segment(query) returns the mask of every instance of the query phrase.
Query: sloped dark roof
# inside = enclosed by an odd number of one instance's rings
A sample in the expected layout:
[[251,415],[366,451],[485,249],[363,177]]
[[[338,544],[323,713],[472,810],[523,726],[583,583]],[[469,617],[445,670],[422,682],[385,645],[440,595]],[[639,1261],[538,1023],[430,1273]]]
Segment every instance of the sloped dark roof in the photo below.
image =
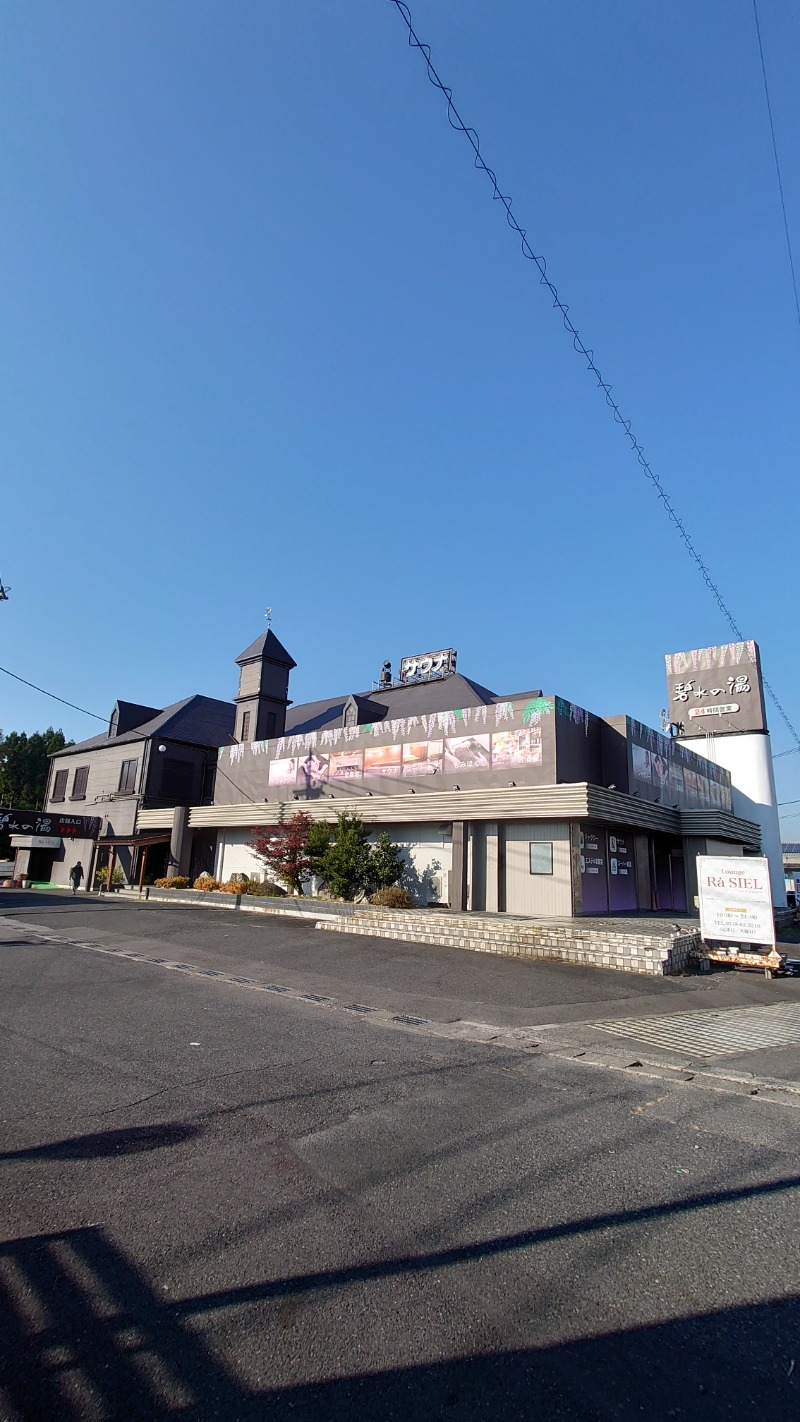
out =
[[137,742],[159,735],[199,746],[216,747],[230,742],[233,736],[235,709],[232,703],[197,695],[192,695],[162,710],[138,726],[122,734],[112,737],[105,733],[54,753],[54,757],[80,754],[100,748]]
[[[508,698],[497,696],[486,688],[459,673],[435,680],[379,689],[371,692],[353,693],[352,697],[360,707],[374,709],[374,719],[385,719],[393,716],[404,717],[478,705],[489,705]],[[286,729],[287,734],[305,734],[341,719],[345,703],[351,698],[346,694],[325,700],[297,705],[287,712]]]
[[158,714],[159,708],[118,700],[112,713],[112,719],[116,714],[117,735],[124,734],[127,730],[134,729],[145,721],[149,720]]
[[293,669],[298,665],[269,628],[236,658],[236,663],[240,665],[249,661],[264,658]]
[[349,699],[346,695],[334,698],[306,703],[287,709],[286,718],[286,732],[294,734],[305,733],[319,729],[341,718],[345,703]]
[[196,694],[168,708],[151,721],[137,728],[140,734],[147,736],[159,734],[200,746],[218,746],[232,739],[236,710],[232,703]]
[[497,700],[508,701],[513,701],[527,699],[535,699],[540,698],[544,695],[542,689],[527,690],[510,693],[506,693],[501,697],[494,698]]

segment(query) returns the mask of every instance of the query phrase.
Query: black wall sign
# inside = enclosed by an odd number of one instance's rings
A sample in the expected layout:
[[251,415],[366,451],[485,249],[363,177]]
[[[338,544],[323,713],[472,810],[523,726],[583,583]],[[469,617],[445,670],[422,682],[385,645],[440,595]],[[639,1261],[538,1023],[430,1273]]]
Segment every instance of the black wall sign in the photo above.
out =
[[11,809],[0,809],[0,830],[10,834],[31,835],[60,836],[66,839],[97,839],[101,826],[101,817],[93,817]]

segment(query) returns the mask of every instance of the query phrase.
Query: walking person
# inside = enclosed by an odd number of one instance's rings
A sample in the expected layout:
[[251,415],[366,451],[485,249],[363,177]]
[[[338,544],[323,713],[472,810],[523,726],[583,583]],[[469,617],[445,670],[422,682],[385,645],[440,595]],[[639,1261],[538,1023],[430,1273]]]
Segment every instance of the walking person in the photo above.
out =
[[79,859],[70,870],[69,877],[72,888],[73,896],[77,893],[84,875],[83,867]]

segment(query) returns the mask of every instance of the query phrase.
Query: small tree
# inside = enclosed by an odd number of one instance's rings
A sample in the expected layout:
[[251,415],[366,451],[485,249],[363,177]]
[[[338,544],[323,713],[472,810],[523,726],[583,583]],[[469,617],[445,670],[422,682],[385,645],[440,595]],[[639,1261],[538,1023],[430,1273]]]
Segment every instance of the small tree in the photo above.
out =
[[378,891],[396,885],[402,877],[405,867],[402,853],[386,831],[380,831],[371,850],[371,876],[372,884]]
[[371,850],[368,841],[369,830],[357,813],[343,812],[337,816],[337,822],[330,842],[321,860],[321,873],[334,895],[351,901],[360,892],[367,892],[372,882]]
[[275,826],[255,826],[248,847],[273,875],[293,893],[302,895],[302,883],[313,871],[308,845],[311,822],[309,815],[301,811],[294,815],[288,822]]
[[313,875],[324,879],[322,866],[325,854],[330,844],[333,834],[333,826],[322,821],[313,821],[310,826],[308,834],[307,849]]

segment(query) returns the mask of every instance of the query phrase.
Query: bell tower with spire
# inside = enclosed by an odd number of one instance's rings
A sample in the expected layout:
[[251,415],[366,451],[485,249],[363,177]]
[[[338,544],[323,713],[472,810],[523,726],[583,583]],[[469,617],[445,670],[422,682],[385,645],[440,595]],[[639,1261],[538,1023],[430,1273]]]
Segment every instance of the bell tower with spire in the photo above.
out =
[[235,660],[240,669],[238,693],[235,699],[236,704],[235,739],[240,742],[263,740],[281,736],[285,730],[286,709],[291,703],[288,694],[289,673],[297,665],[269,627]]

